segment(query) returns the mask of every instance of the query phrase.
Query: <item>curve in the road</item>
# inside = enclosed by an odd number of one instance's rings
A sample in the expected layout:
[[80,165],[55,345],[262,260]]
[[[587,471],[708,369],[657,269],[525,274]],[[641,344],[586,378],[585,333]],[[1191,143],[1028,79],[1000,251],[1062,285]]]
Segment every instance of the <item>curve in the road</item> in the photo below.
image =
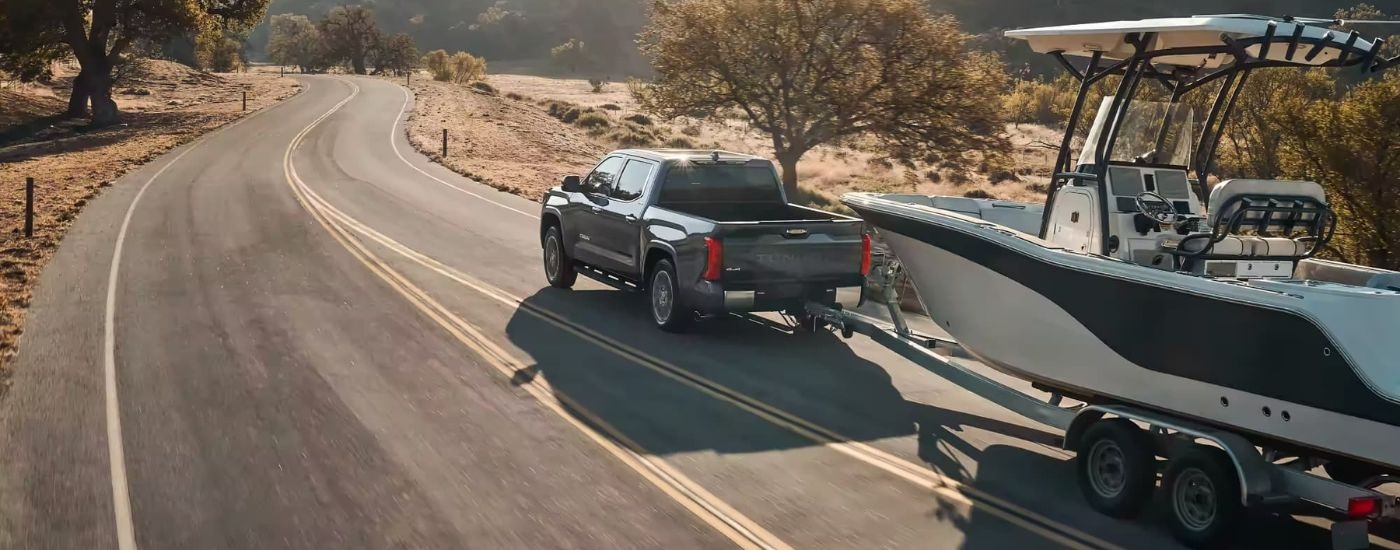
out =
[[[197,139],[172,158],[144,182],[131,201],[126,210],[115,240],[107,284],[105,307],[103,348],[105,412],[110,474],[118,550],[137,550],[120,416],[120,406],[117,384],[115,350],[116,346],[115,325],[117,294],[121,261],[127,234],[136,209],[147,190],[169,169],[215,134],[211,133]],[[235,127],[270,111],[265,108],[217,130],[221,132]]]
[[[791,550],[790,546],[661,460],[649,457],[647,451],[620,431],[566,395],[551,388],[540,377],[535,383],[523,385],[524,389],[539,402],[638,473],[649,482],[741,547],[766,550]],[[350,95],[313,121],[294,137],[284,153],[283,166],[287,181],[298,201],[346,250],[426,316],[475,353],[507,379],[513,378],[525,367],[485,336],[477,327],[453,313],[392,268],[335,221],[327,210],[331,208],[300,179],[292,159],[292,153],[308,134],[359,94],[359,87],[349,81],[343,81],[351,87]]]
[[[920,487],[966,505],[977,507],[1046,539],[1070,548],[1120,548],[1105,540],[998,497],[989,494],[867,444],[855,441],[832,430],[646,353],[585,326],[570,321],[493,285],[454,269],[379,232],[331,205],[302,182],[299,190],[309,198],[308,210],[314,208],[326,215],[330,224],[359,234],[419,265],[507,306],[524,312],[646,368],[752,414],[799,436],[885,471]],[[390,143],[397,157],[412,169],[443,185],[482,201],[534,218],[539,217],[452,184],[417,167],[399,152],[395,135],[411,101],[408,91],[400,87],[405,93],[404,105],[391,128]],[[463,324],[467,322],[439,307],[439,314]],[[531,385],[548,385],[541,375]],[[382,268],[395,273],[387,265]]]

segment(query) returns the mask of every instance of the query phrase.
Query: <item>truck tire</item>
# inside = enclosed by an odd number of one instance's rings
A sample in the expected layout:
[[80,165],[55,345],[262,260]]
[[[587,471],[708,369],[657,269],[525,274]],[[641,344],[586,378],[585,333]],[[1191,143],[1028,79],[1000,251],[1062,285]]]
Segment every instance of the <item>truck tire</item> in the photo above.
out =
[[560,228],[556,225],[551,225],[547,229],[542,241],[544,268],[547,279],[551,286],[566,289],[570,288],[575,284],[577,277],[577,272],[574,260],[569,256],[564,246]]
[[1150,500],[1156,481],[1155,456],[1150,436],[1133,422],[1122,417],[1097,421],[1085,431],[1077,450],[1076,468],[1079,485],[1086,501],[1096,510],[1110,517],[1121,518],[1135,518]]
[[691,324],[693,312],[687,306],[679,289],[678,279],[673,265],[669,259],[661,259],[653,266],[647,286],[649,309],[653,320],[657,327],[664,331],[676,333],[684,332]]
[[1169,517],[1170,526],[1176,538],[1190,548],[1213,548],[1226,544],[1243,511],[1238,474],[1233,462],[1225,452],[1217,448],[1201,445],[1194,445],[1169,463],[1164,479],[1163,488],[1168,493]]

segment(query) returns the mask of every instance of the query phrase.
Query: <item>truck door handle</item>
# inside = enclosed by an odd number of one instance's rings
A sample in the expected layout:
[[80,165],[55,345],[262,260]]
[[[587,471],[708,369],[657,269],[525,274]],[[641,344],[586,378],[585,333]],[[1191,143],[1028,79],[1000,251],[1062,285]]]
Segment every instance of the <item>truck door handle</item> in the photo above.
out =
[[624,219],[629,223],[633,223],[637,222],[639,218],[635,215],[630,214],[626,215]]

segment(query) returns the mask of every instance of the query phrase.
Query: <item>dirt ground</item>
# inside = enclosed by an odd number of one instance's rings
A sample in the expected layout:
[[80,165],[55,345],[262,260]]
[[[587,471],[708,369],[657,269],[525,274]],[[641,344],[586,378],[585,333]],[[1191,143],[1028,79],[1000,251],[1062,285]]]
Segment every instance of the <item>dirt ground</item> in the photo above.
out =
[[[12,84],[0,89],[0,380],[5,379],[5,366],[21,343],[24,316],[39,275],[74,218],[89,201],[125,173],[198,136],[243,116],[242,92],[248,92],[248,114],[296,94],[300,86],[293,80],[268,73],[204,74],[171,62],[139,60],[121,74],[113,95],[124,115],[123,125],[88,132],[84,122],[52,116],[63,111],[75,66],[59,66],[53,87]],[[25,177],[36,179],[34,237],[26,238],[23,233]]]
[[[414,111],[409,118],[408,128],[410,143],[434,160],[465,176],[506,191],[536,199],[547,189],[557,184],[564,175],[585,173],[608,148],[577,128],[550,117],[542,107],[527,99],[512,99],[502,94],[492,95],[461,85],[418,79],[411,86],[416,98]],[[448,154],[445,160],[441,154],[443,128],[448,130]]]
[[[770,156],[771,141],[743,120],[718,118],[651,121],[643,128],[625,121],[639,109],[624,83],[609,82],[596,94],[586,80],[497,73],[486,80],[500,92],[496,96],[463,86],[416,78],[412,87],[419,100],[410,118],[410,141],[420,150],[455,171],[501,189],[535,198],[565,175],[586,172],[605,151],[629,146],[719,149]],[[841,209],[836,197],[848,191],[906,192],[927,194],[988,196],[1011,200],[1040,201],[1054,157],[1044,144],[1058,144],[1058,132],[1041,126],[1021,125],[1006,128],[1013,144],[1014,168],[999,175],[937,166],[904,167],[887,162],[880,154],[853,144],[820,147],[806,155],[799,165],[799,181],[806,201],[824,208]],[[561,102],[609,120],[609,131],[565,123],[548,114],[550,103]],[[619,130],[645,130],[643,143],[619,142]],[[449,130],[448,158],[441,159],[442,129]]]

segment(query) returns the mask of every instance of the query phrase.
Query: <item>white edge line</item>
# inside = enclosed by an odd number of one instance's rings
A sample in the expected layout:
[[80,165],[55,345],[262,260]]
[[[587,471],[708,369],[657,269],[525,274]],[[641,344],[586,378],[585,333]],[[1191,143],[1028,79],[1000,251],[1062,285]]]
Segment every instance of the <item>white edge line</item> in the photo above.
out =
[[403,92],[405,99],[402,107],[390,129],[389,136],[389,142],[394,153],[402,162],[421,174],[449,188],[510,211],[535,219],[540,217],[536,214],[523,211],[452,184],[431,174],[415,165],[405,158],[397,146],[396,139],[400,122],[404,122],[404,115],[412,98],[408,89],[394,84]]
[[116,378],[115,353],[115,317],[116,295],[119,276],[119,268],[127,232],[137,206],[147,189],[162,175],[185,156],[210,138],[270,111],[274,107],[282,105],[307,89],[303,85],[301,91],[278,102],[202,136],[189,144],[148,179],[137,192],[129,205],[117,234],[109,273],[105,305],[104,326],[104,349],[105,411],[113,505],[117,535],[117,546],[119,550],[137,550],[125,461]]

